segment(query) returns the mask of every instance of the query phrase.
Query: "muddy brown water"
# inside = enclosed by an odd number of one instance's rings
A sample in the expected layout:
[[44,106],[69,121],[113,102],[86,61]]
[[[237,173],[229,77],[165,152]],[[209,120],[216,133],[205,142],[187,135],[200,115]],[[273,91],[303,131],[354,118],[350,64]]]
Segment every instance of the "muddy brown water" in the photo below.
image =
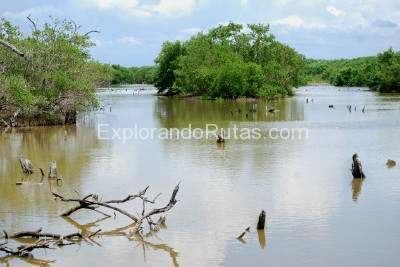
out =
[[[0,135],[0,228],[12,232],[42,228],[49,232],[70,233],[78,230],[109,229],[128,224],[128,220],[120,216],[89,224],[102,217],[85,210],[74,215],[71,220],[58,216],[70,206],[55,200],[49,194],[54,191],[70,196],[95,192],[103,199],[120,198],[150,185],[150,196],[163,192],[157,202],[160,206],[166,203],[175,184],[181,182],[178,204],[167,215],[167,228],[148,238],[145,244],[118,235],[96,238],[97,244],[83,244],[52,250],[34,251],[35,258],[55,261],[52,265],[61,266],[293,266],[398,266],[400,259],[400,167],[387,168],[386,162],[389,157],[400,163],[400,95],[380,95],[361,88],[340,88],[321,86],[299,88],[295,96],[271,103],[258,101],[255,107],[253,102],[214,101],[187,99],[170,99],[148,95],[116,94],[100,94],[104,110],[81,114],[78,126],[39,127],[15,130]],[[244,128],[277,129],[307,128],[309,138],[264,138],[257,140],[228,140],[218,147],[214,140],[168,140],[160,139],[100,140],[97,132],[100,124],[107,124],[117,129],[137,126],[144,128],[183,128],[189,126],[203,128],[209,122],[224,128],[236,125]],[[26,179],[20,169],[17,158],[22,155],[29,157],[35,166],[46,168],[51,160],[57,160],[59,174],[64,178],[62,184],[46,180],[39,186],[40,175],[36,173]],[[351,155],[356,152],[360,155],[367,178],[363,181],[351,179]],[[258,214],[263,209],[267,212],[267,227],[265,233],[255,231]],[[0,264],[25,265],[36,262],[2,257]],[[250,231],[241,243],[235,238],[249,225]],[[140,203],[123,206],[128,209],[141,208]],[[357,111],[348,112],[346,105],[357,106]],[[271,106],[277,110],[275,114],[266,112]],[[15,183],[23,179],[28,183],[21,185]],[[248,112],[254,106],[257,112]]]

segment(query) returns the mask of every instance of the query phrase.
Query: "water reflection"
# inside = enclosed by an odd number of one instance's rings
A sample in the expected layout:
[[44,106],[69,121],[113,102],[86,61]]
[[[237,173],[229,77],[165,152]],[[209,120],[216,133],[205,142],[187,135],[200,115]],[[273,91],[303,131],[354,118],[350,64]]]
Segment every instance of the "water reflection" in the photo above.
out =
[[[220,127],[225,127],[232,121],[240,122],[263,121],[297,121],[303,119],[303,104],[296,98],[290,98],[271,101],[261,100],[250,100],[252,101],[240,100],[233,101],[225,100],[204,100],[188,98],[180,99],[173,99],[165,97],[159,97],[155,103],[155,113],[160,122],[162,127],[170,128],[173,127],[187,127],[190,123],[194,127],[203,127],[208,123],[218,123]],[[276,111],[272,113],[268,111],[272,106]]]
[[[396,221],[400,216],[400,191],[399,168],[386,169],[384,153],[397,161],[400,157],[400,142],[395,142],[400,134],[400,96],[381,96],[372,92],[356,91],[326,87],[301,89],[297,96],[271,103],[230,101],[214,101],[126,95],[103,96],[102,102],[112,106],[112,110],[82,114],[77,127],[48,127],[2,135],[0,142],[0,224],[3,228],[18,231],[42,226],[50,231],[75,231],[92,232],[102,227],[104,236],[93,238],[99,244],[81,245],[79,253],[73,247],[49,252],[49,258],[56,259],[59,266],[106,265],[185,266],[265,266],[324,266],[327,262],[336,266],[350,266],[354,261],[364,266],[378,266],[383,255],[389,265],[396,265],[400,240]],[[182,199],[168,218],[168,229],[140,240],[139,236],[131,236],[134,226],[113,230],[114,218],[93,218],[84,213],[78,214],[68,223],[57,215],[65,209],[50,197],[50,191],[70,192],[75,189],[83,193],[96,192],[108,198],[115,198],[147,185],[160,192],[182,180]],[[310,131],[309,140],[229,140],[221,146],[213,140],[130,140],[124,143],[119,140],[101,141],[96,138],[96,124],[106,122],[115,127],[131,127],[134,123],[146,127],[187,127],[190,122],[195,127],[203,127],[207,123],[215,123],[222,127],[230,126],[234,123],[244,127],[307,127]],[[39,167],[47,167],[49,160],[56,159],[65,183],[60,188],[56,184],[36,186],[32,184],[16,186],[22,175],[17,159],[22,154],[29,158]],[[352,181],[352,197],[363,205],[354,205],[349,195],[351,177],[349,157],[355,152],[359,152],[368,175],[368,187],[363,186],[363,197],[359,198],[363,181]],[[244,246],[235,239],[243,224],[254,227],[257,216],[254,212],[265,208],[269,215],[268,233],[254,232]],[[357,105],[357,111],[350,113],[345,109],[348,104]],[[272,106],[280,111],[271,114],[265,109]],[[34,174],[30,182],[40,182],[40,175]],[[380,217],[380,224],[363,218]],[[357,229],[347,226],[362,220]],[[328,110],[328,104],[334,104],[335,110]],[[359,257],[360,250],[365,251],[366,257]],[[256,113],[249,111],[257,103]],[[366,113],[359,111],[365,104]],[[306,98],[315,100],[306,104]]]
[[266,245],[266,234],[264,229],[258,229],[257,232],[259,244],[261,249],[264,249]]
[[364,179],[365,178],[354,178],[352,181],[352,197],[353,201],[357,202],[360,194],[361,192],[362,186]]

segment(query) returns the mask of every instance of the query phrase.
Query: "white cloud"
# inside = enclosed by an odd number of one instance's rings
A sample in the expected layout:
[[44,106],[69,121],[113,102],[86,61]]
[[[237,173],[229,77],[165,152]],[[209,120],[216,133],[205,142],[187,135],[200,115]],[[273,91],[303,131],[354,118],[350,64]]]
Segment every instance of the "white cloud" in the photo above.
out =
[[94,6],[100,10],[114,10],[120,12],[126,13],[138,17],[147,17],[157,15],[168,17],[178,17],[187,15],[191,13],[196,7],[198,3],[198,0],[159,0],[155,3],[151,4],[144,4],[143,1],[135,0],[81,0],[81,2]]
[[304,19],[296,15],[292,15],[287,17],[276,20],[270,23],[273,25],[277,25],[286,26],[292,28],[317,29],[321,29],[326,27],[326,25],[322,22],[318,20],[307,18],[309,19]]
[[326,9],[327,12],[336,17],[342,16],[345,15],[345,12],[341,10],[336,8],[337,7],[331,6],[327,6]]
[[136,37],[130,36],[123,36],[125,37],[118,38],[116,41],[116,43],[128,45],[139,45],[143,43],[138,39]]
[[195,8],[197,4],[196,0],[161,0],[157,3],[152,5],[142,6],[146,9],[150,10],[151,12],[166,16],[182,16],[190,14]]
[[48,5],[43,5],[45,6],[38,6],[20,11],[15,12],[7,11],[2,13],[1,16],[5,18],[11,19],[15,19],[19,20],[21,19],[26,20],[27,16],[31,15],[33,19],[44,16],[62,16],[63,12],[60,10],[52,6]]

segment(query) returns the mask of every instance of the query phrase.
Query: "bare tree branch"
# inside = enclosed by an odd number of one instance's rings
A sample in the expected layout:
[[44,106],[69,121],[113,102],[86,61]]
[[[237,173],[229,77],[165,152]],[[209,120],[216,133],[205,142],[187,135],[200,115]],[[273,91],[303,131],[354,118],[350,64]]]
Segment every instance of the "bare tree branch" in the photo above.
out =
[[30,21],[33,27],[33,30],[36,31],[37,31],[37,26],[35,21],[30,17],[32,15],[29,14],[26,18]]
[[91,34],[92,33],[100,33],[100,31],[96,30],[92,30],[87,32],[83,35],[86,36],[87,36]]

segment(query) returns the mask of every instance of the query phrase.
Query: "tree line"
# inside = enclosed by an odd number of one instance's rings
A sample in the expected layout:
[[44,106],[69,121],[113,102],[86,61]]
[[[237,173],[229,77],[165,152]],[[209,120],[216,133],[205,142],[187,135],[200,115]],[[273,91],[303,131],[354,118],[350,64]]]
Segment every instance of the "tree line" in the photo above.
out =
[[111,74],[111,84],[115,85],[124,84],[153,84],[155,80],[156,67],[154,66],[131,67],[125,67],[118,65],[112,65],[110,70]]
[[83,33],[74,21],[55,19],[41,25],[28,17],[33,31],[24,35],[19,28],[5,19],[0,19],[0,126],[14,126],[16,118],[31,121],[43,121],[43,124],[56,124],[74,122],[77,111],[98,105],[95,90],[99,85],[145,83],[156,85],[160,93],[184,95],[203,96],[211,98],[272,97],[291,95],[294,87],[302,85],[309,81],[326,81],[338,86],[366,86],[382,92],[400,92],[400,52],[390,49],[375,56],[352,59],[328,60],[307,59],[292,48],[276,40],[271,33],[268,25],[260,24],[252,24],[244,25],[233,23],[218,26],[204,32],[200,32],[186,41],[165,42],[155,61],[155,66],[127,67],[100,63],[92,59],[89,50],[94,44],[89,38],[96,30]]
[[391,48],[380,53],[376,56],[355,58],[353,59],[327,60],[307,59],[306,62],[305,74],[308,81],[317,82],[328,82],[336,86],[360,86],[367,87],[380,92],[400,92],[400,51],[396,51]]
[[246,26],[240,24],[230,23],[226,25],[220,25],[206,32],[200,32],[186,41],[164,42],[161,51],[155,61],[157,67],[155,79],[155,86],[163,93],[185,95],[192,95],[216,98],[261,97],[269,97],[291,95],[294,87],[304,84],[304,57],[288,46],[277,41],[274,36],[270,33],[268,25],[258,24],[250,24]]

